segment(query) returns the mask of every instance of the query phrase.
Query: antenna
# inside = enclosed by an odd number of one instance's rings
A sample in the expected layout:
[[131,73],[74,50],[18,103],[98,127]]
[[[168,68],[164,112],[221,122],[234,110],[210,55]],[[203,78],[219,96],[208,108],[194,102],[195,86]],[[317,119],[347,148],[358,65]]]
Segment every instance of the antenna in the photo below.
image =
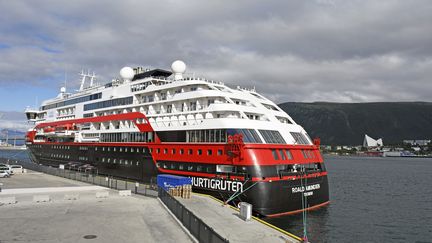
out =
[[84,89],[84,85],[86,78],[87,75],[83,72],[85,71],[83,69],[80,74],[81,77],[82,75],[81,84],[79,90],[80,91],[82,91]]
[[93,73],[90,77],[90,87],[94,86],[93,85],[93,81],[94,82],[96,76],[94,72]]

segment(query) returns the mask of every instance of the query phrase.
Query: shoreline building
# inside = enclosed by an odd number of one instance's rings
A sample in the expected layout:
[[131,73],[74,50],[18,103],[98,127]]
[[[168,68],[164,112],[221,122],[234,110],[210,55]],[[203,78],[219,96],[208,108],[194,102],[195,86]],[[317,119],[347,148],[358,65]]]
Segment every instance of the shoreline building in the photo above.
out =
[[383,143],[382,138],[380,138],[376,140],[366,134],[365,135],[363,143],[363,147],[382,147],[383,145]]

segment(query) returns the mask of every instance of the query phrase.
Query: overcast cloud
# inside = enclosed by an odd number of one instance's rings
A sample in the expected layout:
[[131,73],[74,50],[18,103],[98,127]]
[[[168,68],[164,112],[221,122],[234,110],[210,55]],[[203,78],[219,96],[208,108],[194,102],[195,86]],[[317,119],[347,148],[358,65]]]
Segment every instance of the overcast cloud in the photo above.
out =
[[[94,70],[102,83],[118,76],[118,72],[122,66],[141,66],[167,69],[174,60],[181,59],[188,65],[187,72],[230,84],[256,88],[261,93],[279,103],[289,101],[371,102],[376,101],[432,101],[432,1],[320,0],[274,1],[160,1],[91,1],[85,0],[63,1],[16,1],[0,1],[0,87],[19,87],[57,89],[63,80],[66,69],[68,76],[68,86],[78,85],[78,72],[83,68]],[[34,104],[34,97],[24,97],[30,104]]]

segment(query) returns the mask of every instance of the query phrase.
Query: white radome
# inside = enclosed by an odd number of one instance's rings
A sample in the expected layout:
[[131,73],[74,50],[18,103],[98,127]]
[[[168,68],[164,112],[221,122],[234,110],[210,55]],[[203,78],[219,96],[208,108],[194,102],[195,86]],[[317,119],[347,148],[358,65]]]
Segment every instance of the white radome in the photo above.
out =
[[133,79],[134,75],[134,70],[130,67],[123,67],[120,71],[120,75],[122,79],[126,80],[130,80],[129,81]]
[[61,93],[65,93],[66,91],[66,87],[61,87],[60,90]]
[[175,73],[184,73],[186,69],[186,65],[183,61],[179,60],[177,60],[172,63],[171,68],[174,74]]

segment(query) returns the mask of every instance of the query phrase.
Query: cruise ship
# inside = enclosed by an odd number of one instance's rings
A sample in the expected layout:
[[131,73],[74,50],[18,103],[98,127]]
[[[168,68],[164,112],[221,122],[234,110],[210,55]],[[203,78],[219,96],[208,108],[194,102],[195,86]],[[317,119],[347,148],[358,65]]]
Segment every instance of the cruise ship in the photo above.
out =
[[62,165],[84,166],[95,168],[98,174],[123,178],[135,181],[154,183],[158,174],[170,174],[191,177],[194,192],[209,194],[233,205],[243,202],[252,203],[254,214],[267,217],[299,212],[328,204],[329,200],[327,173],[319,148],[319,139],[312,140],[303,128],[273,102],[253,89],[228,86],[221,82],[186,75],[186,64],[178,59],[170,65],[172,70],[123,67],[119,77],[103,85],[96,84],[96,75],[82,72],[79,90],[69,94],[63,86],[57,97],[43,102],[39,109],[26,109],[27,119],[35,125],[26,133],[26,144],[33,162],[55,167]]

